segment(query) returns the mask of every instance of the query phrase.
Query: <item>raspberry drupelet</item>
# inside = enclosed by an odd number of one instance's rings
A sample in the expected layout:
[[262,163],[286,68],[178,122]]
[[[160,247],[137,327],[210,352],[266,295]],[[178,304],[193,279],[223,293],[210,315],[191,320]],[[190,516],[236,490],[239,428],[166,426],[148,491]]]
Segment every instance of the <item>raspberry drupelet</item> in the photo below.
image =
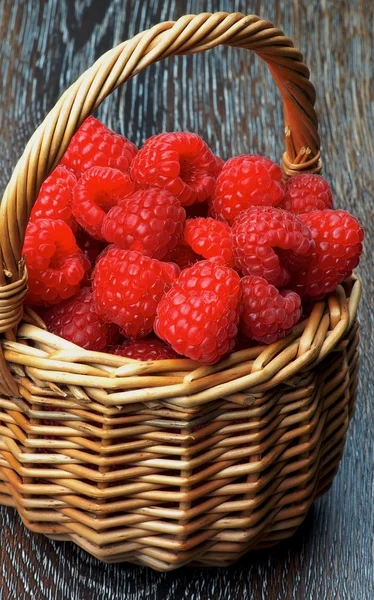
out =
[[154,188],[141,190],[132,194],[119,204],[110,210],[104,219],[101,233],[108,242],[114,242],[118,247],[138,251],[147,256],[161,260],[170,251],[177,246],[178,242],[182,239],[184,225],[186,214],[179,201],[167,191]]
[[231,225],[239,214],[252,206],[274,206],[280,203],[284,195],[284,185],[282,181],[282,173],[280,167],[266,157],[254,154],[238,156],[230,159],[224,164],[218,177],[215,193],[210,202],[211,206],[210,211],[211,215],[220,220],[226,221]]
[[138,151],[135,145],[124,137],[114,132],[108,128],[95,117],[90,116],[82,124],[73,137],[61,161],[61,163],[73,171],[77,178],[89,169],[95,166],[115,168],[123,172],[128,172],[131,162]]
[[73,233],[69,226],[62,220],[40,219],[28,223],[23,248],[23,253],[26,257],[26,264],[28,272],[28,291],[27,300],[28,304],[41,305],[55,304],[74,295],[78,290],[85,273],[85,263],[83,254],[78,247]]
[[242,299],[242,310],[240,322],[240,329],[249,339],[253,339],[265,344],[270,344],[287,335],[295,324],[299,321],[302,311],[300,297],[295,292],[288,290],[279,291],[274,286],[270,284],[263,278],[254,276],[247,276],[241,279]]
[[169,343],[177,353],[206,364],[213,364],[233,349],[238,328],[241,292],[240,287],[240,278],[234,270],[209,261],[200,261],[191,267],[184,270],[158,305],[157,316],[154,325],[154,331],[159,337]]
[[154,187],[165,189],[175,196],[183,206],[188,206],[198,202],[202,202],[213,194],[216,183],[216,177],[220,167],[219,162],[203,140],[196,134],[184,132],[162,133],[148,139],[131,164],[131,177],[141,188]]
[[291,262],[295,256],[301,264],[306,264],[313,252],[315,245],[309,228],[295,215],[281,209],[270,207],[254,207],[241,213],[235,221],[232,230],[233,255],[236,266],[244,275],[255,275],[263,278],[276,287],[283,287],[287,285],[291,277]]
[[99,259],[94,270],[93,283],[94,301],[97,314],[106,322],[113,322],[122,328],[123,334],[127,337],[144,337],[152,331],[157,306],[161,299],[179,274],[179,269],[175,264],[162,262],[145,256],[139,252],[121,249],[113,245],[105,250]]

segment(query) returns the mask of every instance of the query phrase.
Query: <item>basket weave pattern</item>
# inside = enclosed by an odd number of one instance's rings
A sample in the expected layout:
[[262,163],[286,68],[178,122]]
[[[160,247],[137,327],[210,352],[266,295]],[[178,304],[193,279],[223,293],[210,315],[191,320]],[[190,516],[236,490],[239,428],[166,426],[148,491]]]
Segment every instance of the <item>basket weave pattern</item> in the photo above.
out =
[[292,534],[305,517],[312,501],[329,488],[340,460],[356,394],[358,362],[357,308],[360,295],[360,282],[352,277],[324,300],[316,303],[309,317],[297,325],[287,338],[267,347],[256,346],[234,353],[214,366],[203,366],[187,358],[143,363],[118,356],[86,351],[46,331],[42,321],[23,302],[27,289],[27,274],[21,254],[25,227],[42,182],[60,160],[74,132],[113,90],[150,64],[168,56],[204,51],[222,44],[251,49],[267,62],[284,101],[286,150],[282,161],[285,178],[300,171],[321,172],[319,142],[314,104],[315,92],[301,54],[281,31],[257,17],[223,13],[203,14],[160,24],[106,53],[68,89],[29,141],[5,192],[0,211],[0,503],[16,507],[27,527],[55,539],[71,540],[97,557],[108,562],[129,561],[164,571],[189,563],[200,565],[228,565],[250,549],[267,547]]

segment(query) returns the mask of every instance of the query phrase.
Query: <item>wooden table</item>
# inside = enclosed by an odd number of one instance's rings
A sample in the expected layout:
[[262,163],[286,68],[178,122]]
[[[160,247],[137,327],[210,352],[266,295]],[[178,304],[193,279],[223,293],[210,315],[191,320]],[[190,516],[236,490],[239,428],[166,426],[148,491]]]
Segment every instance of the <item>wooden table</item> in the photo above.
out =
[[[0,599],[32,600],[147,599],[221,600],[225,599],[366,600],[374,599],[372,538],[373,534],[373,434],[374,404],[372,331],[374,324],[372,301],[374,294],[373,263],[374,242],[373,189],[374,157],[373,94],[373,41],[374,3],[362,0],[358,2],[308,0],[263,2],[186,0],[155,2],[151,0],[0,0],[0,69],[1,73],[0,128],[1,183],[4,187],[14,165],[30,135],[67,86],[105,50],[161,20],[173,19],[187,12],[199,12],[225,6],[227,10],[254,11],[280,25],[303,52],[317,90],[325,175],[335,191],[335,204],[353,211],[366,227],[366,249],[360,269],[365,291],[361,307],[361,384],[356,415],[352,424],[341,468],[330,492],[316,503],[303,526],[291,541],[263,554],[248,555],[236,566],[225,569],[185,569],[167,574],[156,573],[147,568],[128,565],[103,565],[69,543],[55,543],[26,531],[13,509],[0,510]],[[268,73],[259,60],[243,51],[219,48],[208,55],[166,61],[147,70],[106,101],[98,116],[138,144],[157,131],[180,129],[192,130],[202,135],[221,157],[255,151],[279,160],[282,150],[283,127],[281,103]]]

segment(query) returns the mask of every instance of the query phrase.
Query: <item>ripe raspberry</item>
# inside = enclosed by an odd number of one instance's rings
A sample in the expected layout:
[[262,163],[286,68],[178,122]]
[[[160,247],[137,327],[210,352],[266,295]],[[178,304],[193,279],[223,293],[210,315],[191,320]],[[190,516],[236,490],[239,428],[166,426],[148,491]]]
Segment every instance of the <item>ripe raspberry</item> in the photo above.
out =
[[185,242],[190,245],[194,252],[200,255],[206,259],[210,259],[228,265],[232,266],[233,262],[231,235],[230,227],[226,223],[215,220],[211,218],[199,218],[187,220],[184,233]]
[[50,304],[55,304],[74,295],[78,290],[84,275],[84,261],[83,256],[76,243],[74,235],[69,226],[62,220],[39,219],[28,224],[22,253],[26,255],[26,264],[29,278],[28,283],[29,287],[27,299],[29,304],[41,305]]
[[239,317],[240,289],[240,279],[237,273],[230,268],[207,261],[201,261],[189,268],[184,270],[161,301],[158,306],[154,329],[155,333],[170,344],[177,353],[199,361],[205,364],[213,364],[230,351],[234,347]]
[[299,216],[300,220],[310,229],[315,245],[315,249],[308,263],[300,266],[296,257],[293,257],[292,266],[294,273],[290,285],[302,298],[317,299],[334,290],[339,284],[350,276],[354,268],[358,265],[360,256],[362,252],[362,243],[364,236],[364,230],[355,217],[343,210],[331,210],[327,209],[322,211],[315,211]]
[[181,206],[179,201],[167,191],[154,188],[153,189],[141,190],[134,193],[118,205],[113,207],[105,217],[101,231],[104,238],[109,242],[114,242],[118,247],[137,251],[147,256],[160,260],[177,245],[183,234],[184,223],[186,216],[185,211]]
[[300,297],[295,292],[288,290],[284,290],[280,292],[263,278],[254,276],[248,276],[241,279],[242,299],[242,304],[243,308],[241,316],[240,326],[242,331],[250,338],[266,344],[272,343],[288,335],[294,325],[299,321],[302,311]]
[[78,223],[93,237],[99,240],[104,240],[101,230],[104,219],[107,212],[134,191],[135,187],[128,174],[123,173],[116,169],[105,167],[93,167],[84,173],[74,188],[72,206],[73,213]]
[[158,261],[145,256],[138,252],[120,249],[113,245],[103,251],[103,256],[99,258],[94,271],[93,288],[96,311],[102,317],[105,322],[112,322],[122,327],[125,337],[144,337],[151,332],[158,304],[161,299],[179,273],[179,269],[175,265]]
[[164,360],[177,358],[177,355],[171,347],[160,340],[156,338],[148,338],[150,339],[134,340],[126,340],[123,344],[112,347],[110,351],[113,354],[122,356],[142,361],[157,360]]
[[77,178],[90,168],[95,166],[115,168],[123,172],[128,172],[132,160],[137,152],[137,147],[124,137],[110,130],[97,119],[90,115],[83,123],[73,137],[60,163],[65,165],[74,172]]
[[105,323],[100,318],[95,311],[93,303],[93,296],[90,288],[86,287],[80,290],[74,297],[63,302],[55,306],[46,313],[44,317],[45,322],[49,331],[85,349],[95,351],[101,351],[105,349],[107,345],[113,342],[117,327],[113,325]]
[[108,244],[92,237],[82,228],[79,226],[75,235],[77,244],[82,251],[85,256],[89,261],[92,268],[93,268],[98,257],[102,251]]
[[181,240],[177,246],[173,249],[164,257],[163,261],[168,262],[175,263],[182,270],[193,265],[202,258],[194,252],[191,247],[182,240]]
[[291,277],[290,268],[290,261],[295,255],[302,264],[308,260],[314,250],[314,244],[310,230],[299,220],[297,216],[277,208],[269,207],[252,207],[238,216],[232,228],[232,237],[234,261],[238,269],[245,275],[254,275],[262,277],[275,286],[281,287],[287,285]]
[[76,184],[77,180],[73,173],[64,166],[59,164],[44,182],[42,185],[30,216],[30,221],[34,221],[41,218],[46,218],[55,220],[60,219],[67,223],[74,231],[76,227],[76,222],[73,216],[71,206],[73,189]]
[[332,192],[326,180],[321,176],[314,174],[302,174],[291,177],[287,182],[285,188],[285,195],[278,207],[297,214],[308,213],[312,211],[319,210],[329,209],[333,208]]
[[216,158],[212,153],[204,141],[196,134],[184,132],[176,133],[164,133],[153,137],[146,141],[143,147],[133,161],[131,165],[131,177],[143,188],[152,186],[165,189],[177,198],[183,206],[188,206],[197,202],[202,202],[213,194],[216,182],[217,164]]
[[225,163],[218,178],[215,194],[211,202],[211,208],[213,215],[217,215],[220,220],[225,220],[231,225],[236,217],[244,210],[252,206],[275,206],[281,201],[284,195],[284,185],[282,181],[282,173],[280,167],[267,158],[255,155],[243,155],[232,158]]

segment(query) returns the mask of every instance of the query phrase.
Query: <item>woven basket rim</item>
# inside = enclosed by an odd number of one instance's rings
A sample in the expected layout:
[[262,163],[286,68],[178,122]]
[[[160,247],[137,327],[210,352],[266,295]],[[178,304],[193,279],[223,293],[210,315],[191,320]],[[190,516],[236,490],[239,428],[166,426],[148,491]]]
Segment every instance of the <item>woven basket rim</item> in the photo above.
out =
[[302,378],[336,348],[355,322],[361,290],[361,282],[353,276],[325,299],[315,304],[309,317],[294,327],[290,335],[268,346],[257,346],[235,352],[214,365],[206,365],[184,358],[145,362],[105,353],[85,350],[47,331],[42,321],[31,309],[27,309],[26,320],[19,328],[16,341],[3,339],[1,343],[4,358],[9,364],[28,368],[29,374],[55,389],[60,385],[73,387],[77,400],[85,403],[89,399],[83,389],[89,388],[91,397],[97,402],[108,407],[167,399],[172,405],[192,409],[214,400],[224,397],[241,405],[249,405],[256,396],[284,382],[292,386],[293,377]]

